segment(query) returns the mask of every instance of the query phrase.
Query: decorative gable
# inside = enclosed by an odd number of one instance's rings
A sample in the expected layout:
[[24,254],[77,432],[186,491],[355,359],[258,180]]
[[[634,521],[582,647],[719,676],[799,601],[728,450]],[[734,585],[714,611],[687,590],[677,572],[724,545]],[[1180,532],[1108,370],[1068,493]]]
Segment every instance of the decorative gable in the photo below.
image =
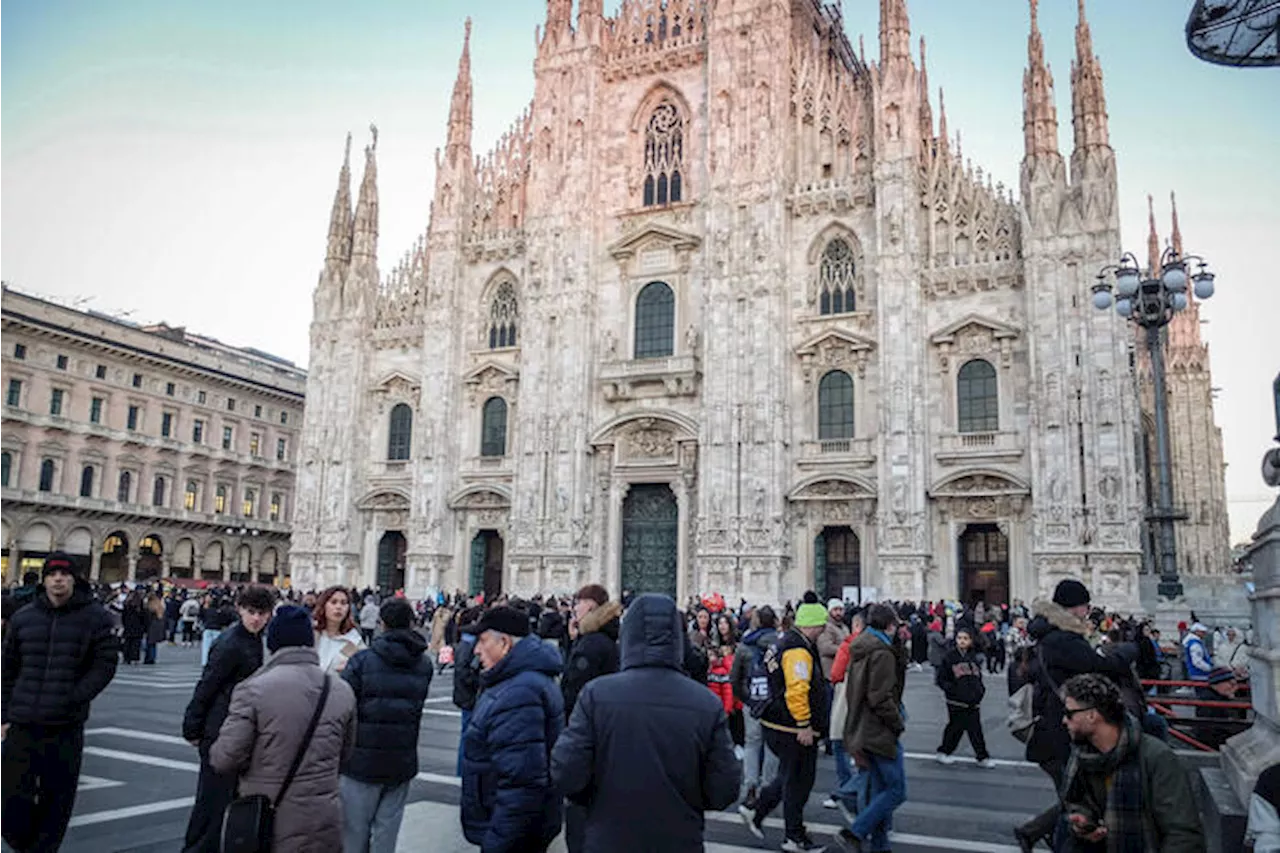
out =
[[409,400],[415,400],[420,390],[421,384],[419,379],[403,372],[398,370],[393,370],[386,374],[373,385],[374,392],[387,396]]
[[841,329],[828,329],[810,339],[794,350],[800,361],[806,382],[810,382],[814,377],[829,370],[840,369],[856,372],[859,378],[864,378],[866,365],[876,346],[872,340]]
[[467,388],[469,400],[473,406],[478,399],[498,395],[513,400],[518,389],[519,373],[517,369],[495,360],[485,360],[465,375],[463,380]]
[[701,245],[701,237],[659,224],[651,223],[624,237],[609,247],[609,252],[620,264],[628,275],[637,276],[687,270],[691,253]]
[[952,357],[998,358],[1001,366],[1007,367],[1011,365],[1013,342],[1020,334],[1019,330],[1005,323],[975,314],[970,314],[945,327],[932,335],[930,340],[938,349],[939,367],[944,373],[950,369]]

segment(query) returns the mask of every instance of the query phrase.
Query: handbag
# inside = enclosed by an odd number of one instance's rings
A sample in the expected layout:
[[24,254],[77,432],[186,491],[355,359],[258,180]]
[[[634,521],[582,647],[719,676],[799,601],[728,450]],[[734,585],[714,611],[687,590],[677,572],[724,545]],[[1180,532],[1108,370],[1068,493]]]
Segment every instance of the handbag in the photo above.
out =
[[261,794],[238,797],[229,804],[224,815],[221,838],[221,853],[268,853],[272,849],[275,811],[279,806],[298,771],[319,723],[330,690],[330,680],[326,673],[318,702],[298,751],[286,776],[274,799]]
[[[1024,744],[1029,741],[1039,717],[1034,714],[1034,693],[1036,681],[1032,679],[1009,696],[1007,726],[1013,737]],[[1036,645],[1035,649],[1039,672],[1044,678],[1055,693],[1059,690],[1050,677],[1043,663],[1040,647]]]

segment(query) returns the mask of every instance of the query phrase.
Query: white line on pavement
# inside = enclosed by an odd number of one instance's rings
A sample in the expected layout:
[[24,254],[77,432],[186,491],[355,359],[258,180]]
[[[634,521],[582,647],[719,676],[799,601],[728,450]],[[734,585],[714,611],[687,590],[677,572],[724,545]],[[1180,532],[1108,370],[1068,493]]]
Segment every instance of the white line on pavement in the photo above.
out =
[[[1036,768],[1038,766],[1033,763],[1020,760],[998,759],[991,759],[996,766]],[[925,760],[936,761],[936,754],[924,753],[905,753],[905,758],[916,760]],[[976,758],[964,756],[953,755],[952,758],[955,763],[961,763],[976,764]]]
[[[1019,853],[1019,848],[1012,845],[1008,845],[920,835],[907,833],[890,832],[891,841],[911,845],[972,853]],[[741,816],[733,812],[707,812],[704,817],[715,822],[741,825],[742,821]],[[808,823],[806,828],[814,835],[821,834],[834,835],[845,827],[841,825],[819,824]],[[765,826],[776,828],[784,828],[784,821],[779,818],[769,818],[764,821]]]
[[461,717],[461,711],[439,710],[436,709],[424,708],[422,713],[425,715],[432,715],[459,718]]
[[461,783],[460,777],[456,776],[439,774],[424,772],[419,772],[415,778],[421,781],[446,785],[456,787],[460,787]]
[[194,802],[194,797],[186,797],[176,799],[161,801],[116,809],[107,810],[79,815],[72,818],[69,824],[71,828],[108,822],[172,810],[185,809],[191,807]]
[[144,755],[117,750],[107,749],[96,747],[84,747],[84,753],[90,755],[106,758],[126,761],[158,767],[194,772],[198,772],[200,768],[199,763],[179,761],[156,756]]
[[85,774],[81,774],[78,781],[78,791],[84,791],[123,786],[124,782],[89,775]]
[[452,703],[452,696],[444,696],[442,697],[438,697],[428,698],[424,700],[424,704],[443,703]]
[[96,735],[109,735],[169,744],[189,746],[188,742],[181,737],[143,731],[137,731],[115,727],[100,727],[86,730],[85,734],[89,736]]

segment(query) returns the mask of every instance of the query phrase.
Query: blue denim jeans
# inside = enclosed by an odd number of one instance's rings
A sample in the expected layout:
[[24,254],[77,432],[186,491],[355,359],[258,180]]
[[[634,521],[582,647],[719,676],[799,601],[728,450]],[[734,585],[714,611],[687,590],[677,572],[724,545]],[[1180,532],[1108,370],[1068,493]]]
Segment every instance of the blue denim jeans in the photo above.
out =
[[899,742],[895,758],[890,759],[869,753],[870,766],[865,771],[869,783],[868,800],[865,808],[861,811],[850,829],[861,840],[868,841],[870,850],[890,850],[888,835],[892,828],[892,814],[907,798],[903,747]]
[[202,636],[201,655],[201,667],[205,666],[208,661],[209,651],[215,641],[221,635],[221,630],[204,629]]
[[743,796],[752,787],[756,788],[757,792],[777,775],[779,761],[777,756],[765,746],[762,727],[758,719],[752,716],[750,712],[744,709],[744,732],[745,738],[743,764]]
[[342,774],[340,778],[340,791],[343,813],[343,853],[395,853],[397,840],[410,787],[410,781],[397,785],[382,785],[366,783]]

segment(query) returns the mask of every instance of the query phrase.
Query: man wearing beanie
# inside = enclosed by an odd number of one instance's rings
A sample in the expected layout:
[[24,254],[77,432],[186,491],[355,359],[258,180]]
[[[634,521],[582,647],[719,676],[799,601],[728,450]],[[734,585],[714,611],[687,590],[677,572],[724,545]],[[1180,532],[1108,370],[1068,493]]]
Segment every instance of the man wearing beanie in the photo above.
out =
[[463,737],[461,820],[466,839],[485,853],[514,850],[541,853],[560,832],[563,808],[561,795],[550,782],[549,754],[564,726],[563,699],[554,679],[563,670],[560,652],[529,633],[529,616],[514,607],[500,606],[488,610],[473,629],[476,639],[475,653],[483,668],[480,693]]
[[[267,660],[262,669],[234,688],[227,718],[209,752],[210,762],[216,771],[236,775],[239,796],[263,795],[275,798],[298,754],[302,756],[296,775],[275,810],[272,850],[341,850],[343,846],[343,821],[339,781],[340,762],[354,750],[356,722],[354,692],[340,677],[322,671],[314,644],[314,630],[309,610],[291,605],[279,608],[266,628]],[[321,712],[312,738],[303,742],[317,707]]]
[[815,643],[827,623],[827,609],[816,602],[801,604],[796,612],[794,627],[787,631],[766,657],[770,678],[770,702],[760,716],[766,744],[779,758],[778,774],[760,791],[754,811],[740,805],[739,811],[751,832],[763,841],[763,821],[779,802],[783,803],[785,836],[781,849],[786,852],[819,850],[823,847],[810,838],[804,825],[803,811],[815,782],[818,740],[828,727],[830,709],[826,680]]
[[[1099,656],[1087,638],[1094,628],[1088,620],[1090,593],[1083,583],[1074,579],[1064,579],[1057,584],[1051,600],[1038,599],[1031,605],[1035,616],[1028,626],[1028,634],[1036,645],[1031,658],[1032,679],[1034,684],[1033,706],[1036,722],[1026,747],[1026,758],[1040,766],[1058,787],[1071,752],[1071,738],[1063,721],[1064,707],[1058,691],[1073,676],[1088,673],[1101,673],[1118,677],[1125,674],[1127,668],[1118,657]],[[1054,806],[1015,830],[1015,835],[1024,849],[1052,833],[1058,819],[1058,808]]]
[[58,551],[46,557],[39,588],[31,602],[20,608],[9,621],[3,647],[0,735],[3,739],[3,838],[18,851],[56,851],[60,846],[74,806],[84,745],[84,726],[92,701],[109,683],[116,672],[118,648],[109,614],[93,597],[88,582],[77,574],[72,558]]

